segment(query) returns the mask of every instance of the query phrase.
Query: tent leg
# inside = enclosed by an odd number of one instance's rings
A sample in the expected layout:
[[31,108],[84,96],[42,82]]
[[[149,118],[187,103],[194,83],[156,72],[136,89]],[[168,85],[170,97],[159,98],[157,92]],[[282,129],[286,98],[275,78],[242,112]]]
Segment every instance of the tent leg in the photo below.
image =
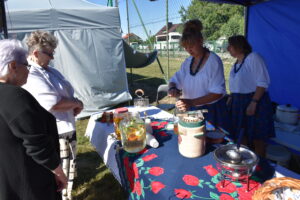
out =
[[132,68],[130,68],[130,86],[133,86],[133,75]]
[[158,57],[156,57],[156,59],[157,61],[162,74],[163,74],[165,82],[168,83],[168,82],[167,78],[166,78],[163,70],[160,62]]

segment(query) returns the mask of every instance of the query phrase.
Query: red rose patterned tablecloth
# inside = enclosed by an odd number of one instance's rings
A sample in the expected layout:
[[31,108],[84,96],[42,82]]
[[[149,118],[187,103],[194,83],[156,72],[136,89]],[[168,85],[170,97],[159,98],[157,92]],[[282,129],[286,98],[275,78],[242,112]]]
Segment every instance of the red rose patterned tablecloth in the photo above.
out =
[[178,151],[178,137],[171,131],[164,130],[165,125],[169,122],[163,121],[153,121],[152,125],[154,132],[153,134],[160,143],[160,147],[156,149],[146,147],[143,151],[136,154],[130,154],[118,147],[116,158],[119,166],[122,184],[128,192],[130,200],[161,200],[184,199],[229,200],[250,200],[255,190],[266,180],[272,178],[275,169],[264,160],[261,160],[250,180],[249,187],[251,191],[247,191],[247,184],[244,182],[233,182],[226,180],[223,188],[221,182],[221,175],[216,168],[216,163],[213,157],[213,151],[217,146],[207,145],[206,154],[201,157],[195,158],[184,158]]

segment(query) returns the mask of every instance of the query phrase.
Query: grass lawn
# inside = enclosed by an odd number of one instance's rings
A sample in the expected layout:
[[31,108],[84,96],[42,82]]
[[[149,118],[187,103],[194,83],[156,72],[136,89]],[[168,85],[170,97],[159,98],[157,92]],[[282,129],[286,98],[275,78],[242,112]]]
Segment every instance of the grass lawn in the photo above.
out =
[[[125,192],[106,166],[105,165],[100,157],[90,143],[88,139],[84,136],[88,121],[88,119],[76,121],[78,145],[77,165],[78,171],[78,175],[75,181],[73,194],[74,200],[127,200]],[[129,69],[127,69],[127,74],[131,96],[132,95],[134,99],[134,91],[139,88],[143,89],[145,91],[145,95],[149,97],[150,103],[154,103],[156,96],[156,92],[158,85],[166,83],[156,61],[154,63],[144,68],[134,69],[133,70],[132,76]],[[172,76],[180,67],[182,59],[172,58],[169,62],[170,76]],[[225,68],[225,76],[228,77],[229,70],[232,60],[224,60]],[[167,66],[167,61],[164,57],[159,59],[163,67]],[[165,73],[167,74],[165,67],[164,69]]]

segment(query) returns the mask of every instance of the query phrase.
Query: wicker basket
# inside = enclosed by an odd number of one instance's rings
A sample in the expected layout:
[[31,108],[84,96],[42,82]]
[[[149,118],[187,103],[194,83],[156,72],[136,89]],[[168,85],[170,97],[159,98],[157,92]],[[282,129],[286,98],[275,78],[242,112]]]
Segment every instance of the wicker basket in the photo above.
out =
[[[258,190],[256,190],[252,198],[252,200],[272,200],[276,199],[276,193],[279,193],[283,191],[279,189],[283,189],[287,188],[291,189],[293,192],[297,192],[297,195],[300,191],[300,180],[288,177],[281,177],[279,178],[274,178],[265,182]],[[292,198],[285,198],[283,199],[294,200],[293,198]]]

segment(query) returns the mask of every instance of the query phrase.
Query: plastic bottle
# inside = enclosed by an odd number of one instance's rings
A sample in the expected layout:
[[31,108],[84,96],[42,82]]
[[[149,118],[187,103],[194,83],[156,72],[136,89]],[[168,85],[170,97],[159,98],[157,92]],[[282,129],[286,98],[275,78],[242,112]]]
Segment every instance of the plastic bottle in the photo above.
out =
[[145,120],[146,132],[152,134],[153,132],[153,130],[151,126],[151,119],[147,118]]
[[159,143],[152,134],[151,134],[147,132],[146,133],[146,144],[154,148],[158,148],[159,147]]

